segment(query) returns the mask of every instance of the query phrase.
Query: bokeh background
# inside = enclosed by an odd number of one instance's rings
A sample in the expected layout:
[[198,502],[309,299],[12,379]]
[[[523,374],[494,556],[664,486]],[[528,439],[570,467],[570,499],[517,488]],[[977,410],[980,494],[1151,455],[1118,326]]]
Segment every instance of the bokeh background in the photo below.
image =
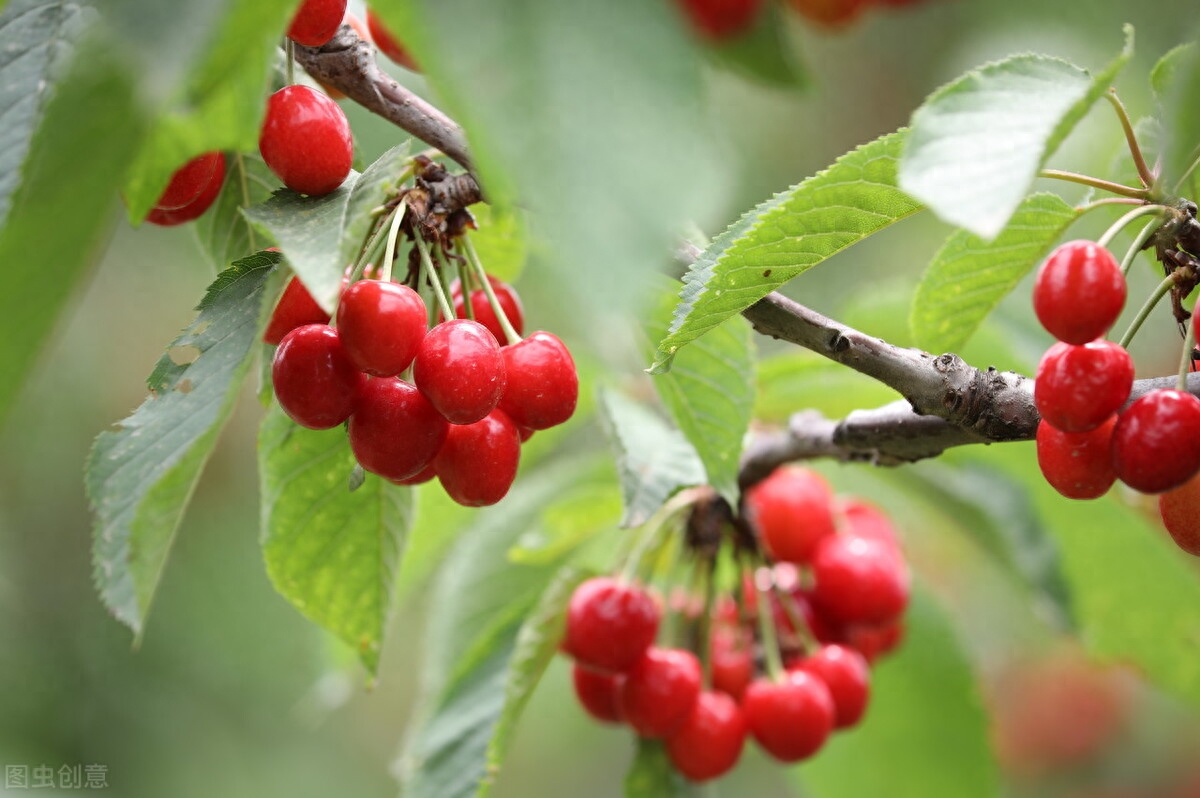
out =
[[[190,229],[131,228],[114,196],[112,236],[64,315],[0,437],[0,765],[105,765],[109,794],[121,796],[387,796],[398,791],[390,772],[412,707],[428,605],[420,583],[406,592],[373,688],[349,654],[290,607],[268,584],[259,548],[255,432],[262,411],[248,388],[195,493],[141,643],[106,613],[91,585],[89,512],[81,472],[93,437],[141,403],[145,377],[167,343],[186,325],[214,270],[199,254]],[[900,9],[872,9],[846,30],[825,31],[787,14],[788,35],[812,82],[803,93],[766,88],[714,67],[706,76],[711,134],[729,163],[729,186],[699,225],[712,234],[751,205],[813,173],[850,148],[901,126],[927,93],[968,68],[1018,51],[1046,52],[1098,69],[1120,48],[1123,22],[1137,26],[1137,55],[1117,85],[1135,117],[1153,111],[1145,75],[1158,57],[1197,28],[1194,0],[1077,0],[930,0]],[[991,566],[974,543],[928,525],[893,484],[878,482],[865,467],[822,467],[839,489],[874,498],[893,511],[924,579],[953,612],[954,625],[979,674],[1010,796],[1200,796],[1197,721],[1188,710],[1144,684],[1133,669],[1090,665],[1021,588]],[[496,796],[617,796],[632,746],[629,733],[596,727],[572,704],[564,663],[555,662],[526,713]],[[807,275],[789,290],[819,310],[905,344],[905,298],[949,228],[927,215],[896,226]],[[1105,172],[1122,147],[1114,117],[1101,104],[1063,147],[1053,166]],[[1014,360],[994,365],[1028,370],[1048,342],[1029,323],[1027,291],[1019,291],[992,323]],[[520,283],[531,328],[559,329],[572,347],[595,348],[597,341],[533,279]],[[749,752],[738,772],[719,787],[722,793],[782,796],[802,793],[788,773]],[[1178,348],[1164,313],[1134,353],[1143,376],[1173,371]],[[365,163],[398,141],[398,131],[358,109],[347,107]],[[1155,281],[1152,269],[1138,267],[1130,295],[1143,295]],[[1096,235],[1111,218],[1083,220],[1072,234]],[[400,80],[424,92],[420,77],[392,68]],[[974,352],[984,360],[996,353],[985,341]],[[46,263],[44,279],[55,280],[55,264]]]

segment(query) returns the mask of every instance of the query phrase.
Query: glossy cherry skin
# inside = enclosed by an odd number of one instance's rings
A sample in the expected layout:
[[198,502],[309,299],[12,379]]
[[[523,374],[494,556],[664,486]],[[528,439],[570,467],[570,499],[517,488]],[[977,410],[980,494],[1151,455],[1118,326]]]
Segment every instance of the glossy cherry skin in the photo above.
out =
[[690,714],[700,694],[702,678],[699,660],[689,650],[650,647],[625,675],[619,694],[619,703],[622,715],[628,724],[642,737],[653,738],[668,737],[680,729]]
[[1159,510],[1164,525],[1177,545],[1184,551],[1194,556],[1200,556],[1200,476],[1196,476],[1175,489],[1165,492],[1159,496]]
[[350,357],[362,371],[377,376],[392,376],[404,371],[412,362],[425,338],[427,315],[425,303],[417,292],[403,284],[374,280],[361,280],[352,284],[344,293],[337,309],[337,324]]
[[413,362],[413,379],[415,384],[452,424],[472,424],[484,418],[497,407],[507,383],[505,363],[496,339],[481,323],[464,319],[455,319],[439,323],[424,336]]
[[202,154],[188,161],[173,174],[165,189],[156,202],[154,208],[167,211],[179,210],[196,200],[211,184],[218,169],[224,172],[224,155],[217,151]]
[[369,379],[362,387],[348,426],[349,443],[358,461],[364,469],[393,481],[404,480],[419,474],[432,462],[448,435],[449,424],[412,384],[389,376]]
[[788,763],[800,761],[814,754],[822,747],[832,730],[835,717],[835,704],[828,688],[819,678],[803,671],[787,671],[781,683],[759,678],[747,688],[742,705],[749,730],[764,751],[780,761]]
[[586,667],[605,672],[624,672],[633,667],[655,640],[661,616],[660,609],[652,597],[642,588],[607,577],[595,577],[580,584],[573,593],[568,606],[564,645],[565,651]]
[[1097,498],[1107,493],[1116,479],[1111,456],[1111,442],[1118,416],[1112,415],[1096,429],[1080,433],[1068,433],[1059,431],[1049,424],[1039,424],[1036,436],[1037,455],[1039,466],[1048,483],[1062,495],[1068,498],[1084,500]]
[[762,7],[762,0],[676,0],[687,16],[694,30],[703,37],[715,41],[729,39],[747,31],[754,23]]
[[909,593],[909,577],[905,565],[894,550],[875,540],[843,534],[826,538],[819,546],[812,562],[813,573],[816,583],[812,594],[814,602],[825,615],[842,624],[874,624],[887,622],[899,616],[907,605]]
[[[523,308],[517,293],[511,285],[489,275],[488,280],[506,317],[518,335],[522,335],[524,330]],[[507,339],[500,323],[489,302],[483,288],[470,291],[470,302],[474,320],[484,325],[502,346],[507,344]],[[451,285],[451,297],[456,315],[459,319],[467,317],[466,301],[463,297],[461,281],[455,280]]]
[[320,307],[298,277],[293,276],[287,284],[273,312],[263,336],[263,342],[277,346],[286,334],[295,328],[308,324],[327,324],[331,316]]
[[835,713],[834,728],[846,728],[856,725],[863,716],[868,702],[870,689],[870,672],[867,660],[856,649],[834,644],[824,646],[811,655],[800,661],[797,667],[819,678],[828,688],[834,703]]
[[371,37],[379,51],[397,64],[413,72],[420,72],[419,66],[414,58],[371,9],[367,10],[367,22]]
[[313,47],[320,47],[331,40],[341,24],[346,12],[347,0],[305,0],[292,19],[286,35],[298,44]]
[[846,498],[837,503],[837,511],[840,515],[842,524],[847,533],[857,536],[876,540],[898,551],[900,550],[899,536],[889,516],[880,509],[869,503],[856,498]]
[[744,714],[735,700],[725,693],[704,691],[699,695],[689,715],[682,725],[665,743],[669,759],[677,771],[693,782],[701,782],[716,778],[731,770],[740,758],[748,731]]
[[1118,263],[1110,252],[1093,241],[1077,240],[1064,243],[1055,249],[1038,270],[1033,291],[1033,304],[1036,315],[1044,328],[1059,340],[1069,344],[1082,345],[1101,337],[1111,328],[1123,309],[1127,292],[1126,283]]
[[436,477],[435,462],[431,462],[416,474],[410,477],[402,479],[388,480],[396,485],[409,485],[409,486],[421,484],[431,481]]
[[605,674],[586,668],[575,662],[572,667],[572,680],[576,696],[580,704],[591,717],[602,722],[618,724],[623,720],[620,711],[618,695],[623,676],[616,674]]
[[820,539],[835,533],[834,517],[832,512],[833,494],[827,482],[816,471],[796,466],[783,466],[775,470],[765,479],[751,487],[746,493],[745,502],[746,517],[758,532],[761,541],[772,558],[778,561],[802,564],[809,562]]
[[571,354],[561,340],[549,332],[538,331],[518,343],[502,348],[507,373],[507,386],[499,405],[518,425],[534,430],[546,429],[565,422],[574,412],[578,398],[578,376]]
[[1104,339],[1077,346],[1059,342],[1049,348],[1038,366],[1034,388],[1034,401],[1043,421],[1064,432],[1085,432],[1101,425],[1127,401],[1133,383],[1134,367],[1131,357],[1119,344]]
[[260,153],[270,169],[290,190],[313,196],[329,194],[340,186],[351,172],[353,154],[353,142],[349,124],[342,109],[325,94],[304,85],[289,85],[270,95],[259,141]]
[[710,645],[710,660],[712,683],[713,688],[729,695],[736,701],[740,701],[746,688],[754,677],[754,665],[752,651],[752,642],[744,628],[725,624],[718,624],[713,627]]
[[1152,391],[1136,400],[1120,414],[1113,433],[1112,448],[1113,464],[1117,477],[1134,490],[1151,494],[1164,492],[1183,485],[1200,470],[1200,400],[1188,393],[1172,389]]
[[181,207],[169,210],[156,207],[150,211],[146,218],[147,222],[160,226],[173,226],[193,221],[203,215],[219,197],[223,185],[226,172],[226,164],[224,156],[218,152],[218,159],[207,183],[195,198]]
[[520,458],[520,443],[519,434],[515,426],[502,411],[496,410],[483,419],[472,424],[462,425],[451,424],[445,441],[435,457],[434,464],[438,478],[444,490],[455,502],[465,506],[488,506],[499,502],[507,493],[515,479]]
[[357,397],[365,382],[365,377],[353,364],[345,353],[337,331],[324,324],[311,324],[292,330],[281,342],[275,353],[272,365],[272,379],[275,395],[285,413],[300,425],[312,429],[327,429],[339,425],[350,417]]

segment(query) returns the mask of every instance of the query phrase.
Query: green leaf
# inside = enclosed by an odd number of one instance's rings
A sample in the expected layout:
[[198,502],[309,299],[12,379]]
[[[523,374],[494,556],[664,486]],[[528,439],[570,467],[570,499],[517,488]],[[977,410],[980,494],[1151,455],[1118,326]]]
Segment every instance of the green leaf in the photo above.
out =
[[831,167],[752,209],[714,240],[688,271],[669,332],[658,345],[653,373],[666,372],[677,350],[737,314],[788,281],[871,234],[921,209],[920,205],[896,187],[896,168],[906,133],[901,131],[882,137],[839,158]]
[[412,515],[412,488],[397,486],[373,475],[352,493],[347,483],[357,464],[343,428],[315,431],[297,426],[275,404],[263,420],[259,438],[262,542],[268,573],[276,589],[302,613],[352,646],[372,675],[377,671],[385,628],[390,615],[397,573]]
[[643,523],[669,498],[682,488],[703,484],[706,480],[705,468],[694,448],[680,432],[667,424],[651,410],[617,392],[602,389],[598,401],[600,416],[614,451],[625,511],[621,521],[623,527],[637,526]]
[[[654,385],[676,424],[693,446],[704,466],[709,484],[735,507],[738,500],[738,466],[744,438],[749,426],[754,400],[756,354],[749,322],[734,316],[715,328],[676,358],[672,371],[654,376]],[[666,334],[674,298],[672,293],[661,293],[660,309],[649,325],[650,339],[662,339]]]
[[688,798],[697,794],[697,789],[679,774],[671,764],[661,741],[638,738],[635,758],[625,778],[624,789],[625,798]]
[[1052,193],[1037,193],[1023,200],[1002,231],[989,241],[963,229],[952,233],[925,271],[914,296],[910,319],[913,333],[919,346],[933,352],[957,351],[971,336],[991,311],[1051,249],[1080,212]]
[[470,234],[477,252],[488,273],[498,279],[510,282],[519,277],[524,267],[528,249],[528,236],[526,223],[520,211],[500,209],[480,202],[470,208],[476,219],[479,228]]
[[783,8],[777,4],[767,3],[758,13],[755,25],[752,29],[730,40],[711,43],[708,50],[715,61],[748,78],[776,88],[797,89],[806,87],[809,82],[806,74],[794,52],[794,48],[787,34],[788,27]]
[[375,208],[382,205],[390,194],[394,195],[399,187],[398,178],[402,176],[409,164],[411,141],[407,139],[386,152],[364,170],[355,183],[344,206],[337,262],[342,269],[356,260],[364,244],[367,235],[375,218],[369,214]]
[[975,684],[975,677],[944,614],[926,594],[916,590],[905,618],[906,638],[900,650],[872,670],[871,701],[862,723],[848,734],[835,734],[817,756],[792,773],[819,798],[875,798],[884,794],[894,798],[988,798],[1001,795],[1000,778],[990,752],[987,720]]
[[233,406],[257,340],[265,280],[278,261],[277,254],[260,253],[241,260],[217,277],[200,303],[196,320],[172,343],[172,349],[195,348],[199,353],[193,362],[181,366],[165,353],[148,380],[153,393],[131,416],[98,436],[87,463],[87,490],[95,515],[94,562],[96,583],[108,608],[140,635],[176,531],[202,469]]
[[1200,52],[1194,44],[1185,48],[1176,48],[1157,65],[1151,77],[1164,108],[1165,145],[1163,151],[1163,174],[1167,188],[1171,190],[1200,155],[1200,110],[1196,106],[1196,98],[1200,92]]
[[1000,233],[1029,190],[1042,165],[1109,86],[1133,54],[1133,31],[1126,25],[1124,50],[1093,79],[1088,71],[1060,59],[1031,54],[1018,55],[975,69],[933,93],[913,115],[908,143],[900,167],[900,186],[928,206],[942,219],[988,240]]
[[782,422],[799,410],[814,408],[830,418],[841,418],[858,409],[880,406],[901,397],[898,393],[879,382],[812,352],[797,350],[777,354],[759,361],[756,397],[753,413],[755,419],[771,422]]
[[215,270],[222,270],[232,261],[249,253],[266,247],[267,242],[256,236],[248,221],[241,213],[241,209],[266,201],[279,183],[259,156],[238,153],[228,157],[228,173],[220,195],[212,207],[192,225],[202,251]]
[[1160,103],[1165,103],[1169,101],[1169,96],[1176,81],[1183,70],[1190,69],[1197,56],[1198,46],[1196,42],[1187,42],[1173,48],[1163,55],[1151,70],[1150,77],[1151,88]]
[[319,197],[304,196],[287,189],[280,189],[264,203],[246,208],[242,212],[255,228],[261,230],[275,240],[293,270],[321,307],[328,311],[332,309],[340,291],[344,269],[341,252],[342,229],[349,201],[359,174],[352,172],[343,185],[330,194]]

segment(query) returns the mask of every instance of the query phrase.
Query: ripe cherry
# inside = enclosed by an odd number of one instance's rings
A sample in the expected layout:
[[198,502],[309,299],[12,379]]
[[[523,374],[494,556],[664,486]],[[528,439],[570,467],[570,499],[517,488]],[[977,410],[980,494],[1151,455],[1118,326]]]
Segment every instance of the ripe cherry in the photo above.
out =
[[435,457],[434,466],[442,487],[453,500],[463,506],[487,506],[497,503],[506,495],[516,476],[520,453],[520,441],[517,429],[502,411],[496,410],[481,420],[467,425],[451,424],[445,441]]
[[859,652],[870,664],[896,649],[904,639],[905,627],[901,618],[897,618],[883,624],[873,625],[853,625],[845,628],[843,634],[845,644]]
[[301,85],[289,85],[270,95],[259,141],[260,153],[268,166],[288,188],[299,193],[320,196],[334,191],[345,181],[351,169],[353,156],[353,142],[348,121],[340,107],[329,97],[314,89]]
[[909,580],[907,570],[895,551],[879,541],[843,534],[823,539],[811,563],[816,583],[812,594],[814,602],[824,614],[843,624],[867,623],[872,624],[887,622],[899,616],[907,605],[909,590]]
[[569,654],[586,667],[605,672],[623,672],[631,669],[656,639],[661,613],[653,598],[641,588],[609,577],[596,577],[581,583],[574,592],[568,606],[564,647]]
[[829,28],[837,28],[845,26],[857,19],[867,5],[868,0],[788,0],[790,6],[803,17],[810,21]]
[[350,357],[363,372],[378,376],[397,375],[411,364],[426,334],[427,309],[424,302],[416,291],[402,284],[375,280],[361,280],[352,284],[344,293],[337,309],[337,324]]
[[425,483],[433,480],[436,476],[435,462],[431,462],[416,474],[408,478],[389,480],[391,482],[398,485],[406,485],[411,486]]
[[700,782],[719,777],[732,769],[740,758],[747,734],[747,726],[744,714],[734,699],[725,693],[704,691],[700,693],[689,715],[682,725],[666,742],[667,755],[675,769],[691,781]]
[[175,172],[155,204],[156,209],[167,211],[179,210],[196,200],[211,184],[219,168],[223,176],[225,164],[224,155],[220,152],[208,152],[191,159]]
[[712,634],[710,644],[710,661],[712,684],[713,688],[726,694],[739,701],[754,675],[754,665],[752,651],[752,641],[746,629],[739,626],[719,624],[712,628]]
[[817,545],[823,537],[836,533],[832,511],[833,494],[827,482],[816,471],[796,466],[785,466],[776,469],[765,479],[751,487],[746,493],[745,504],[747,519],[753,524],[769,554],[777,561],[805,564],[810,560]]
[[347,0],[305,0],[292,19],[286,35],[298,44],[313,47],[319,47],[330,41],[341,25],[346,12]]
[[378,16],[372,10],[368,9],[367,14],[367,22],[371,36],[378,50],[394,62],[411,71],[420,72],[419,66],[413,57],[394,35],[385,26]]
[[[488,280],[506,317],[519,336],[523,333],[524,327],[523,310],[518,294],[511,285],[489,275]],[[502,327],[488,300],[484,289],[473,289],[469,295],[474,320],[484,325],[502,346],[506,344],[507,340]],[[451,296],[456,316],[460,318],[467,317],[466,302],[463,297],[461,281],[455,280],[451,285]]]
[[276,397],[284,411],[298,424],[313,429],[328,429],[343,423],[351,415],[357,395],[365,382],[365,377],[353,364],[345,353],[337,331],[324,324],[310,324],[293,330],[285,336],[275,353],[272,365],[272,381]]
[[449,424],[414,386],[402,380],[390,377],[377,377],[367,381],[362,387],[348,426],[349,441],[355,456],[364,469],[390,480],[404,480],[417,475],[430,464],[447,437]]
[[1165,527],[1177,545],[1184,551],[1194,556],[1200,556],[1200,476],[1195,476],[1182,485],[1159,496],[1159,508],[1161,517]]
[[574,412],[578,397],[578,377],[574,363],[569,351],[559,338],[548,332],[538,331],[519,342],[502,348],[507,374],[507,386],[499,405],[518,425],[535,430],[546,429],[565,422]]
[[572,676],[575,693],[581,705],[591,717],[606,723],[622,723],[619,705],[618,694],[623,677],[618,674],[604,674],[586,668],[575,662],[572,667]]
[[852,648],[836,644],[824,646],[810,656],[800,661],[797,667],[817,677],[828,687],[835,706],[835,728],[847,728],[858,723],[865,711],[869,696],[870,671],[867,661],[860,653]]
[[147,222],[161,226],[174,226],[195,220],[204,214],[220,195],[226,172],[226,163],[223,154],[216,153],[215,167],[209,176],[208,181],[194,198],[180,207],[173,209],[153,208],[146,217]]
[[835,717],[835,704],[828,688],[819,678],[803,671],[788,671],[780,683],[760,678],[747,688],[742,704],[749,730],[761,747],[772,756],[783,762],[797,762],[810,756],[820,749],[832,731]]
[[685,650],[650,647],[625,675],[619,693],[619,703],[622,715],[632,728],[642,737],[655,738],[668,737],[680,729],[691,713],[700,693],[702,678],[700,664],[695,655]]
[[899,553],[900,547],[898,534],[888,515],[875,506],[856,498],[847,498],[837,502],[837,509],[840,514],[841,521],[847,533],[857,536],[876,540],[894,549]]
[[298,277],[293,276],[287,284],[273,312],[263,336],[264,342],[275,346],[293,329],[308,324],[327,324],[331,316],[321,308]]
[[1118,263],[1109,250],[1092,241],[1077,240],[1064,243],[1055,249],[1038,270],[1033,291],[1033,308],[1044,328],[1059,340],[1069,344],[1082,345],[1101,337],[1111,328],[1124,306],[1127,290],[1125,280]]
[[1172,389],[1152,391],[1136,400],[1120,414],[1113,433],[1112,444],[1113,464],[1117,477],[1130,487],[1144,493],[1160,493],[1183,485],[1200,470],[1200,400],[1189,393]]
[[1114,414],[1095,429],[1080,433],[1061,432],[1047,423],[1039,424],[1036,436],[1037,455],[1039,466],[1048,483],[1063,496],[1074,499],[1095,499],[1105,494],[1116,480],[1111,454],[1111,439],[1118,417]]
[[1099,426],[1124,405],[1132,388],[1134,369],[1131,357],[1119,344],[1105,340],[1098,340],[1079,346],[1058,342],[1048,349],[1038,366],[1034,388],[1034,401],[1045,422],[1064,432],[1085,432]]
[[413,362],[413,378],[416,385],[451,424],[472,424],[484,418],[497,407],[507,383],[505,364],[497,340],[481,323],[465,319],[454,319],[438,324],[424,336]]
[[676,0],[688,17],[694,29],[702,36],[715,41],[732,38],[752,27],[762,7],[762,0]]

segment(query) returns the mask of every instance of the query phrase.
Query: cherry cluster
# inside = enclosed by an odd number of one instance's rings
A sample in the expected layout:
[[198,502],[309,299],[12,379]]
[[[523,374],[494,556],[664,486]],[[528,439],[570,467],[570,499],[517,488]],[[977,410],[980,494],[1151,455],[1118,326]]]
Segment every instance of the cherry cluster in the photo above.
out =
[[[311,429],[327,429],[346,423],[351,448],[363,469],[401,485],[421,484],[437,477],[449,496],[464,506],[488,506],[503,499],[516,476],[521,444],[537,431],[563,423],[575,412],[579,381],[570,352],[557,336],[541,331],[519,339],[524,324],[519,297],[509,284],[488,277],[495,307],[489,302],[488,289],[476,288],[464,294],[458,281],[452,288],[455,316],[428,327],[429,312],[420,294],[407,284],[366,278],[345,286],[336,310],[336,327],[297,278],[292,277],[273,313],[263,339],[277,346],[272,366],[273,388],[281,407],[296,423]],[[506,338],[502,314],[517,336]]]
[[[674,769],[695,782],[716,778],[736,766],[748,735],[779,762],[796,762],[816,754],[833,731],[853,727],[863,718],[869,698],[870,662],[892,650],[903,636],[902,617],[909,596],[909,574],[891,522],[880,510],[855,499],[837,500],[823,478],[808,469],[785,465],[746,493],[741,524],[752,531],[754,543],[769,559],[744,571],[739,588],[705,601],[683,595],[668,602],[683,624],[704,631],[690,638],[690,647],[658,645],[663,608],[655,594],[626,576],[593,578],[579,585],[569,602],[562,650],[574,659],[573,681],[577,699],[589,715],[603,722],[628,724],[640,737],[662,739]],[[695,652],[705,651],[705,666]]]
[[[693,28],[700,37],[715,42],[732,39],[748,32],[759,18],[769,0],[676,0]],[[921,0],[786,0],[787,5],[810,22],[830,28],[842,27],[854,21],[871,5],[898,7],[912,5]]]
[[[1181,389],[1156,389],[1128,403],[1134,379],[1134,363],[1123,346],[1103,338],[1118,317],[1127,299],[1123,273],[1110,251],[1094,242],[1080,240],[1061,244],[1041,266],[1035,280],[1033,307],[1043,326],[1059,340],[1044,354],[1036,373],[1034,400],[1042,419],[1037,432],[1037,456],[1043,475],[1060,494],[1075,499],[1093,499],[1105,494],[1117,479],[1136,491],[1163,495],[1162,501],[1169,505],[1178,499],[1166,497],[1200,473],[1200,399]],[[1200,547],[1200,530],[1191,545]]]

